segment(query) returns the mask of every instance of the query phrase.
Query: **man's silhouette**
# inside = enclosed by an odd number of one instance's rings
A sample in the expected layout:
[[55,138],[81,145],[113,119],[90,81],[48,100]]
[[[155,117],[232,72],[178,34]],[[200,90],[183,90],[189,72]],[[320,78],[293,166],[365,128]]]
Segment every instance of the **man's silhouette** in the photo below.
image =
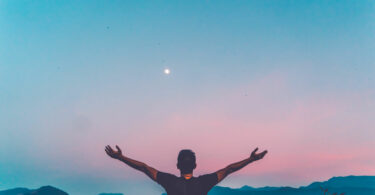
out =
[[211,188],[221,181],[228,175],[244,167],[250,163],[254,161],[259,160],[263,158],[267,152],[266,150],[258,154],[255,152],[259,149],[257,148],[253,151],[249,157],[241,161],[231,164],[226,167],[215,172],[210,174],[201,175],[198,177],[193,177],[193,171],[196,167],[196,163],[195,154],[193,151],[185,149],[180,151],[178,157],[177,167],[180,171],[181,176],[179,177],[175,176],[175,175],[159,171],[153,168],[142,162],[137,161],[129,158],[123,155],[121,150],[116,144],[117,151],[113,150],[109,145],[105,147],[106,153],[111,157],[119,160],[123,162],[131,167],[144,173],[163,187],[166,191],[168,195],[207,195],[207,194]]

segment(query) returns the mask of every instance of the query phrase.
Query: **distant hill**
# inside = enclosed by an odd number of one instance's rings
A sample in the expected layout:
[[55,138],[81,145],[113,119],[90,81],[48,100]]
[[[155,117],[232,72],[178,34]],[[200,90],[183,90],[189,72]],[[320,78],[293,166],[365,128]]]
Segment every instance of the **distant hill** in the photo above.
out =
[[69,194],[61,190],[51,186],[44,186],[40,188],[35,190],[31,190],[26,188],[17,188],[1,191],[0,190],[0,195],[67,195]]
[[21,194],[22,195],[30,192],[32,190],[30,190],[26,188],[13,188],[15,189],[3,190],[5,191],[0,191],[0,195],[17,195]]
[[338,194],[345,193],[345,195],[375,195],[375,176],[347,176],[345,177],[333,177],[327,181],[321,182],[314,182],[307,186],[303,186],[298,188],[286,187],[266,187],[256,188],[246,185],[240,188],[236,189],[225,187],[215,186],[207,195],[316,195],[323,194],[321,188],[327,189],[330,194],[335,192]]
[[[207,195],[316,195],[323,194],[321,189],[328,189],[328,192],[331,194],[336,192],[339,195],[342,193],[345,193],[345,195],[375,195],[375,176],[347,176],[345,177],[333,177],[327,181],[319,182],[314,182],[307,186],[303,186],[298,188],[288,187],[272,187],[268,186],[264,187],[256,188],[246,185],[240,188],[235,189],[227,187],[215,186]],[[44,186],[35,190],[24,188],[17,188],[1,191],[0,190],[0,195],[68,195],[68,193],[54,187],[50,186]],[[124,195],[121,193],[102,193],[98,195]]]
[[321,182],[315,182],[305,187],[308,188],[315,188],[321,186],[333,187],[338,188],[347,187],[362,188],[366,188],[370,187],[371,188],[375,188],[375,176],[348,176],[344,177],[333,177],[327,181]]

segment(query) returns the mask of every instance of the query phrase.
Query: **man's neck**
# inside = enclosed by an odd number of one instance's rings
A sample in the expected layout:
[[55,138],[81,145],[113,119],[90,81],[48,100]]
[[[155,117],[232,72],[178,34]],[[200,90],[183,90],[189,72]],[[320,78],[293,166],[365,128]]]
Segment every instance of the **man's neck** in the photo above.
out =
[[189,179],[194,175],[192,173],[188,173],[184,174],[181,173],[181,176],[188,180]]

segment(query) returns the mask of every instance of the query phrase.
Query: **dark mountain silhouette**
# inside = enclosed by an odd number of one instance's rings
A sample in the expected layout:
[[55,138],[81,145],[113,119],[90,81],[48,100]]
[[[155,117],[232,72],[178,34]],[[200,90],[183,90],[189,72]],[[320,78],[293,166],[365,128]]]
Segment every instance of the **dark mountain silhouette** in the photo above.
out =
[[322,189],[328,189],[329,194],[335,193],[339,194],[344,193],[347,195],[375,195],[375,176],[348,176],[344,177],[333,177],[327,181],[321,182],[314,182],[310,185],[297,188],[289,187],[266,187],[256,188],[246,185],[240,188],[236,189],[225,187],[216,186],[210,191],[208,195],[316,195],[323,194]]
[[[256,188],[246,185],[240,188],[236,189],[225,187],[217,186],[212,189],[207,195],[316,195],[323,194],[322,189],[328,189],[328,194],[336,193],[339,195],[342,193],[345,193],[345,195],[375,195],[375,176],[347,176],[345,177],[333,177],[327,181],[319,182],[314,182],[307,186],[303,186],[298,188],[288,187],[272,187],[268,186],[264,187]],[[43,186],[43,187],[33,190],[25,188],[17,188],[1,191],[0,190],[0,195],[68,195],[68,193],[54,187],[50,186]],[[102,193],[98,195],[124,195],[121,193]],[[162,195],[166,195],[165,193]]]
[[305,187],[308,188],[315,188],[321,186],[327,186],[339,188],[342,187],[346,187],[350,186],[351,187],[364,188],[368,187],[373,188],[375,188],[375,176],[347,176],[345,177],[333,177],[327,181],[323,182],[314,182],[308,186]]
[[38,189],[34,190],[32,190],[25,188],[17,188],[1,191],[0,190],[0,195],[67,195],[69,194],[61,190],[51,186],[43,186]]
[[30,192],[32,190],[30,190],[26,188],[13,188],[15,189],[3,190],[5,191],[0,191],[0,195],[17,195],[21,194],[22,195]]
[[246,185],[238,189],[241,190],[246,191],[246,190],[261,191],[270,191],[279,189],[282,187],[272,187],[268,186],[264,187],[256,188],[249,186]]

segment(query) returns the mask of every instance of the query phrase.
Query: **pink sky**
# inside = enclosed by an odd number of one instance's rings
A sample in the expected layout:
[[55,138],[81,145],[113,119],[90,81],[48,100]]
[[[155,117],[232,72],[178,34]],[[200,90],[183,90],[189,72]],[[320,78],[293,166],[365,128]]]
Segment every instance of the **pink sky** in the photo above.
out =
[[[176,167],[177,154],[180,149],[189,148],[196,152],[198,165],[196,175],[215,171],[229,164],[246,158],[255,147],[269,151],[265,159],[248,166],[219,184],[225,186],[239,186],[247,184],[251,181],[255,185],[305,185],[312,181],[328,179],[332,176],[349,175],[374,175],[375,171],[374,135],[374,123],[370,116],[374,116],[374,95],[370,90],[359,93],[319,93],[305,97],[290,96],[295,91],[293,83],[288,80],[288,76],[280,73],[271,73],[246,85],[229,90],[212,92],[208,95],[203,94],[198,102],[194,101],[175,107],[165,104],[165,112],[158,113],[157,109],[163,109],[163,104],[133,121],[125,123],[127,116],[133,117],[123,108],[131,105],[117,105],[117,109],[110,111],[98,104],[92,108],[81,105],[75,113],[67,113],[74,116],[71,124],[61,124],[62,129],[72,124],[69,131],[58,131],[62,134],[54,134],[52,140],[62,137],[70,136],[70,142],[59,142],[53,146],[60,151],[58,156],[51,158],[55,153],[52,149],[40,150],[49,156],[46,163],[55,165],[50,169],[65,169],[68,165],[72,175],[78,172],[111,178],[146,179],[144,175],[110,159],[104,154],[104,145],[109,144],[113,146],[117,144],[122,148],[125,155],[144,162],[160,170],[178,174]],[[72,133],[77,125],[81,132]],[[272,94],[278,94],[279,99],[272,98]],[[91,109],[102,111],[90,113]],[[36,145],[47,144],[39,141]],[[68,163],[62,159],[71,159]],[[86,105],[94,105],[90,102]]]

